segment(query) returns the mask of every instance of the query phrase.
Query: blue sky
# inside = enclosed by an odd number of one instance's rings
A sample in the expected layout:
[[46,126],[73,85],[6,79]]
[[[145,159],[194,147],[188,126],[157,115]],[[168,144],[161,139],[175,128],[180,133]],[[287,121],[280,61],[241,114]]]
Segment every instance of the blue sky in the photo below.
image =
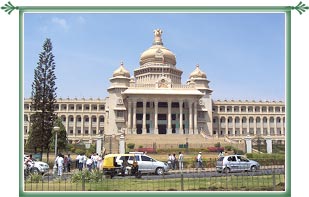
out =
[[153,30],[159,28],[163,30],[163,40],[164,46],[171,50],[176,56],[178,70],[183,70],[182,83],[186,82],[190,74],[195,69],[196,63],[205,72],[210,83],[210,87],[213,91],[212,99],[257,100],[285,100],[285,33],[284,29],[285,15],[280,13],[261,13],[257,14],[251,13],[224,13],[134,13],[107,13],[103,14],[85,13],[66,14],[52,13],[26,13],[24,17],[24,98],[30,97],[34,70],[37,64],[43,43],[46,38],[50,38],[53,44],[53,51],[55,58],[57,78],[56,82],[58,98],[104,98],[108,95],[106,90],[110,84],[109,80],[114,72],[119,66],[122,60],[132,76],[134,69],[139,67],[140,54],[151,46],[153,39]]

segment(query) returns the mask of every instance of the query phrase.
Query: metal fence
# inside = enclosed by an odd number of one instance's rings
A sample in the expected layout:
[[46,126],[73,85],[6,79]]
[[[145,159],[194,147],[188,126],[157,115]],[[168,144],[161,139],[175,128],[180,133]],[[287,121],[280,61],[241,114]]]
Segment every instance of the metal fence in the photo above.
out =
[[141,178],[136,178],[133,176],[116,176],[112,178],[104,176],[102,171],[94,170],[91,172],[85,169],[80,172],[77,169],[70,173],[64,173],[61,177],[50,174],[47,174],[43,176],[39,175],[27,176],[23,182],[24,188],[24,192],[39,191],[125,191],[285,191],[286,178],[284,165],[270,165],[261,167],[258,171],[254,172],[247,171],[232,173],[220,173],[216,172],[216,168],[207,168],[203,169],[188,168],[181,171],[179,170],[171,170],[163,175],[143,174]]

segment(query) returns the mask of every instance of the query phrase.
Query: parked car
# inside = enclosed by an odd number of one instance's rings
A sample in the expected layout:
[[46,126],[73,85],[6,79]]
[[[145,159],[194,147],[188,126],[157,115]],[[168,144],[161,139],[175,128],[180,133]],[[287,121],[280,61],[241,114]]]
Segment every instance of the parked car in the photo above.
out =
[[225,172],[225,173],[241,171],[256,171],[260,168],[260,164],[256,161],[247,159],[245,156],[241,155],[230,155],[226,156],[223,156],[219,157],[217,161],[216,168],[217,172]]
[[[133,160],[137,161],[139,167],[139,171],[142,173],[153,173],[159,175],[161,175],[169,171],[169,169],[168,164],[164,162],[158,161],[145,154],[138,152],[130,152],[130,154],[134,154],[135,159],[133,156],[130,156],[128,160],[128,161],[131,165],[133,162]],[[124,156],[119,156],[118,158],[117,156],[116,162],[120,164],[120,166],[123,160],[124,160]]]
[[[39,173],[43,174],[48,172],[49,170],[49,165],[46,163],[41,161],[37,161],[37,160],[33,158],[32,161],[33,159],[34,163],[33,167],[32,167],[30,172],[33,173],[39,174]],[[24,161],[30,156],[28,155],[24,155]],[[25,171],[25,167],[24,165],[24,169]]]

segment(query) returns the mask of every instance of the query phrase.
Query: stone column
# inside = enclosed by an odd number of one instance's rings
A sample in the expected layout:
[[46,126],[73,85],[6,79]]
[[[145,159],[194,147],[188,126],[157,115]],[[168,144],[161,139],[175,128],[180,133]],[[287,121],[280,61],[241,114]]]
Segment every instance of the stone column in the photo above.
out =
[[183,100],[179,101],[179,112],[180,110],[179,122],[180,126],[179,124],[179,134],[183,134],[183,101],[181,101]]
[[97,123],[96,121],[97,125],[96,123],[97,126],[96,127],[96,132],[97,136],[99,133],[99,116],[97,114],[96,119]]
[[89,120],[89,124],[88,128],[89,132],[89,136],[92,136],[92,118],[90,115]]
[[146,100],[143,100],[143,115],[142,130],[142,134],[146,134],[147,130],[146,125],[146,110],[147,104],[146,106],[147,102]]
[[96,153],[101,154],[102,150],[102,145],[103,137],[98,137],[97,141],[96,142]]
[[257,128],[256,123],[257,125],[256,120],[256,116],[253,116],[253,120],[254,130],[254,135],[258,134],[257,133]]
[[84,118],[81,114],[81,135],[84,135]]
[[125,152],[125,138],[122,134],[119,139],[119,152],[120,154],[124,154]]
[[228,135],[228,129],[229,123],[228,119],[229,117],[225,115],[224,118],[225,116],[225,135]]
[[266,138],[266,143],[267,153],[270,154],[272,153],[272,139],[270,135],[269,134]]
[[248,135],[243,139],[245,139],[246,145],[246,153],[252,153],[252,137],[249,135]]
[[76,136],[76,124],[77,120],[76,122],[76,116],[73,116],[74,120],[73,118],[73,135]]
[[128,133],[129,133],[133,134],[130,132],[132,132],[131,128],[132,130],[131,125],[131,117],[132,113],[131,115],[132,111],[131,113],[132,109],[131,111],[132,103],[131,101],[128,101],[128,125],[127,123],[128,127]]
[[198,134],[197,118],[197,103],[195,100],[194,105],[194,134]]
[[282,117],[281,118],[281,135],[285,135],[284,124],[283,120],[285,119]]
[[271,133],[270,126],[270,119],[268,115],[267,119],[267,123],[268,135],[272,134]]
[[193,134],[193,128],[192,125],[193,127],[192,122],[192,103],[190,100],[188,104],[189,104],[189,134]]
[[158,134],[158,101],[156,100],[154,101],[155,109],[154,124],[154,134]]
[[133,101],[133,129],[132,127],[133,134],[136,134],[136,101]]
[[274,117],[274,134],[277,135],[277,117]]
[[219,114],[218,119],[218,130],[216,134],[216,136],[218,139],[221,132],[221,117]]
[[69,116],[66,116],[66,130],[68,135],[70,135],[69,124]]
[[[232,135],[235,136],[236,136],[236,120],[235,116],[232,116],[232,125],[233,129],[232,127],[233,131],[232,129]],[[232,110],[234,109],[233,107]]]
[[172,134],[171,118],[171,100],[168,100],[168,121],[167,130],[167,134]]

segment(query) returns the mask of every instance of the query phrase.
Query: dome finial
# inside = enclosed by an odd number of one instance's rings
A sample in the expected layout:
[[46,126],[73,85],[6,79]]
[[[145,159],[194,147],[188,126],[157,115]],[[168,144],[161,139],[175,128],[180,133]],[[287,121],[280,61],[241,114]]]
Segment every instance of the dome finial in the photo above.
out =
[[197,64],[195,70],[191,73],[189,77],[190,79],[195,78],[205,78],[206,80],[206,73],[202,72],[199,67],[199,64]]
[[163,45],[162,38],[161,38],[163,31],[160,29],[155,29],[154,32],[154,40],[153,45]]
[[114,71],[113,76],[113,77],[122,76],[130,78],[130,73],[124,68],[124,64],[123,61],[121,61],[120,66],[119,68]]

